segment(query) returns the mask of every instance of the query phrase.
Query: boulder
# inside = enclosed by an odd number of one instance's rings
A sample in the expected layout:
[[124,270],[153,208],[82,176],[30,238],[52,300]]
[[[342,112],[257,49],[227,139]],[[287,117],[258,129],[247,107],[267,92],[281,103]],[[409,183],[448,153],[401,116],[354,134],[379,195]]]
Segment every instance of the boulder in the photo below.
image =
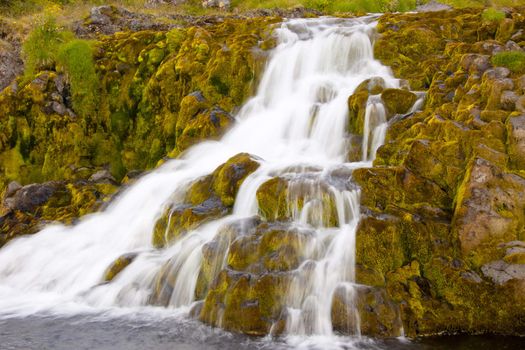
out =
[[358,285],[353,287],[343,286],[339,287],[334,291],[331,310],[332,322],[334,330],[346,334],[354,334],[358,326],[361,333],[369,336],[378,337],[394,337],[401,336],[403,327],[400,315],[400,311],[398,305],[390,300],[385,290],[381,288]]
[[457,201],[453,219],[453,230],[459,239],[463,253],[467,255],[476,251],[480,255],[474,257],[476,264],[484,263],[486,259],[482,252],[484,245],[490,249],[499,243],[517,239],[519,228],[525,225],[525,202],[521,199],[525,189],[525,179],[517,175],[505,172],[497,166],[482,158],[475,158],[471,162],[457,196]]
[[391,115],[398,114],[403,114],[407,113],[417,100],[417,95],[409,91],[400,89],[385,89],[381,94],[381,99],[386,108],[387,112]]
[[133,262],[138,255],[138,253],[130,253],[122,255],[118,258],[108,267],[104,273],[103,281],[110,282],[120,273],[128,266]]
[[153,234],[153,246],[162,247],[181,235],[196,228],[202,224],[211,220],[219,218],[231,212],[238,191],[244,180],[260,166],[260,159],[245,153],[240,153],[230,159],[225,163],[215,169],[213,173],[197,180],[190,185],[181,203],[177,201],[168,205],[156,223]]

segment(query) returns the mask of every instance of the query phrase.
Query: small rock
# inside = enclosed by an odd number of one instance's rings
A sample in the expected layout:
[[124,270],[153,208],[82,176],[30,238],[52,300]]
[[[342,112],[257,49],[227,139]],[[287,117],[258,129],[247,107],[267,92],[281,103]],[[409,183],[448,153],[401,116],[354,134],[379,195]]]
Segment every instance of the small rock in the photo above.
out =
[[518,97],[514,91],[507,90],[502,93],[500,101],[501,103],[501,107],[505,110],[510,111],[514,110],[516,105],[516,101],[518,100]]
[[481,283],[482,281],[481,277],[479,275],[472,271],[466,271],[468,272],[463,272],[461,273],[461,277],[467,281],[473,283]]
[[230,8],[230,0],[203,0],[202,2],[202,6],[206,8],[210,7],[214,7],[225,10]]
[[437,1],[432,0],[427,3],[423,5],[418,6],[416,9],[417,12],[430,12],[447,11],[452,9],[452,7],[448,5],[437,2]]
[[115,179],[108,170],[100,170],[92,175],[89,179],[89,181],[97,183],[104,183],[117,184],[117,182]]
[[53,101],[51,106],[53,111],[59,115],[63,116],[64,115],[67,113],[67,110],[65,106],[59,102]]
[[522,51],[521,47],[515,42],[511,40],[510,40],[505,44],[505,48],[510,51]]
[[[508,143],[509,153],[511,160],[515,167],[522,169],[525,168],[525,115],[514,117],[510,117],[507,122]],[[522,97],[517,104],[521,104],[523,97]]]
[[8,185],[5,193],[5,197],[8,198],[13,196],[18,190],[22,188],[22,186],[16,181],[11,181]]
[[489,278],[495,283],[499,285],[502,285],[511,280],[515,279],[524,280],[525,278],[525,265],[521,264],[509,264],[502,260],[493,261],[482,266],[481,270],[485,276]]

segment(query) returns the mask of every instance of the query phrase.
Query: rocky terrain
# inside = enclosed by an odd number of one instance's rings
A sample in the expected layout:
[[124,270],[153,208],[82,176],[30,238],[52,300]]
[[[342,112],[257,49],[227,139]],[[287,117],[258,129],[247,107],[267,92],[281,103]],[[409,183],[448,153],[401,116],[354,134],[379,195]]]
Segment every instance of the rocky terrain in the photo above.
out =
[[[482,9],[451,10],[429,7],[429,12],[382,15],[379,20],[374,54],[405,82],[404,89],[386,89],[380,79],[363,83],[349,98],[349,132],[360,138],[367,96],[380,94],[387,108],[389,123],[386,144],[380,148],[373,166],[337,176],[350,177],[361,187],[362,218],[357,233],[357,282],[362,283],[357,300],[363,334],[388,337],[400,335],[401,328],[409,336],[464,332],[471,333],[525,334],[525,8],[504,9],[501,16],[490,16]],[[94,89],[78,88],[68,67],[59,61],[40,66],[32,75],[12,79],[21,73],[19,32],[11,22],[0,22],[0,45],[8,48],[0,54],[0,86],[6,86],[0,94],[0,185],[4,188],[0,221],[0,246],[17,236],[36,232],[40,226],[54,220],[70,223],[82,215],[102,207],[118,189],[140,174],[161,164],[166,157],[177,157],[200,140],[219,138],[235,121],[234,112],[252,93],[269,50],[275,43],[270,31],[283,15],[310,16],[317,13],[299,9],[292,13],[256,12],[250,15],[217,17],[188,18],[182,25],[157,23],[148,17],[112,7],[99,7],[71,28],[77,38],[90,39],[93,69],[97,83]],[[287,205],[289,185],[286,178],[276,177],[263,184],[256,193],[261,215],[242,222],[243,234],[235,224],[223,228],[212,243],[205,245],[196,294],[201,301],[191,313],[205,323],[252,335],[283,332],[285,292],[293,270],[303,261],[300,247],[307,234],[290,226]],[[242,181],[259,166],[257,157],[240,153],[188,188],[183,205],[167,208],[152,234],[153,246],[162,247],[194,227],[230,212]],[[347,334],[353,326],[347,305],[335,293],[332,318],[335,330]],[[119,258],[106,275],[108,282],[134,259],[132,255]],[[427,93],[421,112],[407,113],[417,96],[407,88]],[[153,304],[166,305],[167,290],[156,289],[150,299]],[[158,286],[169,286],[170,270],[168,265],[158,277]],[[217,261],[227,260],[227,269],[217,270]],[[223,246],[229,246],[227,257],[217,255]],[[326,222],[336,224],[337,220],[329,213]]]

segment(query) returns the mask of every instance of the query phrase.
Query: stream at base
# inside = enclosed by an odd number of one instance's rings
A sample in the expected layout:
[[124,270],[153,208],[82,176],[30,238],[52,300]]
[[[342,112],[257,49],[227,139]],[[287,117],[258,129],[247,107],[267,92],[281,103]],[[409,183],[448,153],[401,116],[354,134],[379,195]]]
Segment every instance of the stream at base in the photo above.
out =
[[[230,333],[206,326],[199,322],[188,318],[184,315],[175,315],[164,310],[154,313],[149,310],[143,313],[135,311],[118,315],[101,312],[59,316],[42,313],[25,317],[0,315],[0,348],[4,350],[68,350],[72,349],[81,350],[87,349],[108,350],[226,350],[284,350],[296,348],[279,339],[255,338]],[[404,339],[372,340],[364,337],[359,340],[341,337],[332,338],[323,343],[319,338],[316,343],[304,344],[299,349],[317,350],[334,349],[349,350],[353,349],[372,350],[480,350],[485,349],[516,350],[525,348],[525,339],[517,337],[489,336],[461,336],[432,337],[412,340]]]

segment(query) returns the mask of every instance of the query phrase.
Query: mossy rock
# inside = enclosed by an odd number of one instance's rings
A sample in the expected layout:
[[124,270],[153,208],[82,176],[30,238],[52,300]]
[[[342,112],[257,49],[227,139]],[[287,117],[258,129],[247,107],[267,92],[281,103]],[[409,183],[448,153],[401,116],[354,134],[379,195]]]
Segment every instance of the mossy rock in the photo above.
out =
[[381,94],[381,99],[387,110],[390,115],[399,114],[403,114],[407,113],[417,100],[417,96],[413,93],[409,91],[400,89],[385,89]]
[[244,180],[260,166],[259,159],[246,153],[240,153],[231,158],[225,163],[216,168],[212,174],[200,178],[189,185],[182,203],[175,203],[168,205],[161,216],[157,221],[153,233],[153,246],[162,247],[168,244],[181,235],[196,228],[202,224],[211,220],[219,218],[231,212],[235,198]]
[[130,253],[122,255],[118,258],[108,267],[104,273],[104,277],[103,278],[104,282],[110,282],[128,266],[134,261],[138,254],[136,253]]
[[227,206],[233,206],[237,194],[241,185],[248,175],[249,175],[259,168],[261,159],[253,156],[247,153],[241,153],[231,158],[224,164],[217,168],[212,175],[213,177],[213,191],[220,197],[222,202]]
[[313,180],[307,177],[291,175],[286,175],[273,178],[265,182],[259,187],[256,194],[260,215],[268,221],[288,221],[294,219],[298,219],[306,205],[309,203],[308,216],[307,220],[309,224],[316,226],[329,227],[335,227],[338,223],[338,217],[334,197],[330,190],[329,185],[321,181]]
[[348,98],[349,120],[348,131],[353,134],[359,135],[363,135],[364,123],[367,103],[369,96],[368,90],[364,89],[354,93]]
[[64,181],[54,181],[46,183],[26,185],[11,193],[6,193],[1,205],[0,228],[0,246],[17,237],[28,234],[33,234],[42,228],[44,224],[54,221],[69,224],[81,216],[95,211],[110,200],[117,189],[116,185],[91,183],[81,181],[73,183],[68,183]]
[[[334,330],[346,334],[350,334],[355,332],[358,322],[360,331],[364,334],[376,337],[396,337],[400,335],[403,326],[398,305],[391,301],[384,289],[365,286],[356,286],[353,290],[349,291],[346,287],[338,287],[334,292],[332,300],[331,317]],[[359,319],[357,322],[355,309],[357,309]]]

